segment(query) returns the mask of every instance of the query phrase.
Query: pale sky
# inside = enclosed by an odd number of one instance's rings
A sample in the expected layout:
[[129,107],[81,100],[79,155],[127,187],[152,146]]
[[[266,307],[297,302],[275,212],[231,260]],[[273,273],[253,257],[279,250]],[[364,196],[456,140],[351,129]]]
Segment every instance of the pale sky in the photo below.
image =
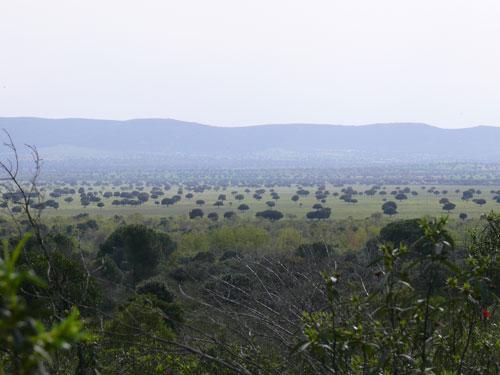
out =
[[494,0],[214,0],[0,0],[0,116],[78,117],[120,119],[152,117],[171,118],[227,126],[267,123],[307,122],[341,124],[362,124],[380,122],[424,122],[448,128],[482,125],[500,125],[500,0]]

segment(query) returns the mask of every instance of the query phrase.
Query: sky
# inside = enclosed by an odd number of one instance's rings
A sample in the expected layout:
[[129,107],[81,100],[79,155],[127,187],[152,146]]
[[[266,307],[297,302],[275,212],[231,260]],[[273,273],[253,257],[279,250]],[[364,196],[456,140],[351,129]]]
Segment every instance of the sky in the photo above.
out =
[[480,125],[500,126],[500,1],[494,0],[217,0],[0,0],[0,116],[78,117],[117,119],[144,118],[172,118],[223,126],[237,126],[270,123],[324,123],[353,125],[386,122],[423,122],[446,128],[456,128]]

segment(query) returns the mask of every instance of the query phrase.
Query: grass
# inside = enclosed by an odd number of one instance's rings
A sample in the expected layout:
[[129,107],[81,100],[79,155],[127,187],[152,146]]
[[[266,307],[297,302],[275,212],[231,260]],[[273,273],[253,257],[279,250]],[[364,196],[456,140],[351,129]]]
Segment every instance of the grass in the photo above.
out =
[[[461,193],[455,193],[455,189],[466,190],[471,186],[434,185],[438,191],[448,190],[447,194],[435,195],[424,190],[419,186],[407,186],[418,192],[417,197],[407,193],[408,199],[398,203],[390,193],[396,186],[387,185],[385,190],[389,193],[383,196],[379,195],[371,196],[357,194],[358,204],[346,203],[338,198],[330,195],[323,205],[332,209],[332,218],[348,218],[361,219],[381,211],[384,197],[397,202],[398,206],[398,218],[406,218],[446,214],[438,200],[445,197],[457,206],[449,213],[450,217],[458,218],[459,213],[464,212],[471,218],[478,218],[483,213],[500,209],[500,204],[492,200],[491,190],[500,190],[499,186],[473,186],[482,191],[481,195],[475,196],[486,199],[487,203],[481,206],[471,201],[462,201]],[[194,193],[194,197],[190,199],[183,197],[181,201],[172,206],[155,205],[154,201],[150,200],[141,206],[114,206],[110,204],[115,198],[102,198],[106,207],[100,208],[93,204],[85,208],[80,205],[79,195],[75,193],[73,202],[69,203],[65,202],[63,197],[58,199],[60,206],[57,210],[49,208],[44,211],[45,216],[71,216],[85,212],[104,216],[125,215],[139,213],[145,216],[154,216],[165,217],[182,215],[187,216],[189,211],[197,207],[195,201],[199,199],[205,200],[206,204],[200,208],[206,213],[211,212],[216,212],[220,215],[231,210],[244,217],[254,217],[256,212],[268,209],[265,203],[272,199],[268,188],[260,201],[255,200],[252,196],[253,192],[246,194],[243,187],[230,187],[225,190],[216,191],[210,190],[203,193]],[[296,187],[277,187],[273,189],[280,195],[276,208],[289,217],[304,218],[307,212],[312,210],[312,205],[319,202],[314,197],[315,188],[308,188],[311,194],[294,203],[291,198],[296,192]],[[226,194],[228,200],[222,208],[212,206],[219,194]],[[174,196],[177,192],[178,186],[174,186],[159,199]],[[238,202],[230,192],[234,190],[245,195],[245,199]],[[247,212],[241,213],[236,209],[242,202],[251,207]],[[94,191],[115,191],[109,186],[94,187]],[[365,191],[371,187],[366,185],[352,186],[356,191]],[[339,187],[327,186],[326,188],[332,193],[341,191]],[[183,194],[187,194],[186,189]]]

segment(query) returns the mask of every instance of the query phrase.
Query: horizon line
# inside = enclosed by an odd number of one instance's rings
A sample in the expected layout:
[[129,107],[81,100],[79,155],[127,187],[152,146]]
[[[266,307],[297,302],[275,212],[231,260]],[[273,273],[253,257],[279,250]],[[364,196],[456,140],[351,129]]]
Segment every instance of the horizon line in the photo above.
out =
[[104,121],[125,123],[123,122],[144,121],[174,121],[188,124],[211,127],[218,128],[246,128],[268,126],[301,126],[299,125],[311,126],[353,127],[384,126],[397,125],[395,126],[414,125],[425,126],[443,130],[459,130],[479,128],[500,128],[500,125],[475,125],[457,128],[441,127],[436,125],[423,122],[413,121],[399,121],[379,122],[359,124],[340,124],[319,122],[317,123],[314,122],[264,123],[245,125],[217,125],[173,118],[169,117],[142,117],[123,119],[97,118],[93,117],[59,117],[23,116],[0,116],[0,119],[29,119],[61,121],[68,120]]

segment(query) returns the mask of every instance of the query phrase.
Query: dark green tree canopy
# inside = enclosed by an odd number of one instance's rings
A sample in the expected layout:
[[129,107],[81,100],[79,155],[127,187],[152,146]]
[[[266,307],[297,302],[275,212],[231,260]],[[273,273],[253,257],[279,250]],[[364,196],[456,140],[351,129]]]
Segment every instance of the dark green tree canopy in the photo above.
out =
[[246,204],[242,204],[238,206],[238,210],[241,211],[246,211],[250,209],[250,207]]
[[256,213],[256,217],[260,217],[271,220],[272,221],[281,220],[279,219],[283,218],[283,214],[279,211],[273,210],[266,210],[264,211],[258,212]]
[[410,245],[416,241],[424,235],[423,231],[420,225],[420,219],[411,219],[409,220],[399,220],[389,224],[382,228],[379,235],[379,239],[381,243],[391,242],[395,247],[403,244]]
[[130,271],[134,283],[154,275],[159,262],[166,259],[175,249],[175,244],[167,234],[155,231],[143,225],[128,225],[119,228],[109,236],[105,242],[101,245],[99,254],[101,257],[106,255],[110,256],[122,271]]
[[190,210],[189,215],[190,219],[193,219],[198,217],[201,218],[204,216],[204,213],[202,209],[197,208]]
[[391,201],[386,201],[382,206],[382,210],[384,214],[392,216],[393,215],[397,214],[397,205],[395,202]]
[[207,218],[213,221],[217,221],[219,217],[219,215],[215,212],[210,212],[207,216]]
[[455,204],[450,202],[446,202],[443,206],[443,210],[447,211],[451,211],[455,209],[456,205]]
[[312,211],[311,211],[306,214],[306,217],[309,219],[327,219],[330,217],[331,213],[331,209],[329,208],[323,208]]

